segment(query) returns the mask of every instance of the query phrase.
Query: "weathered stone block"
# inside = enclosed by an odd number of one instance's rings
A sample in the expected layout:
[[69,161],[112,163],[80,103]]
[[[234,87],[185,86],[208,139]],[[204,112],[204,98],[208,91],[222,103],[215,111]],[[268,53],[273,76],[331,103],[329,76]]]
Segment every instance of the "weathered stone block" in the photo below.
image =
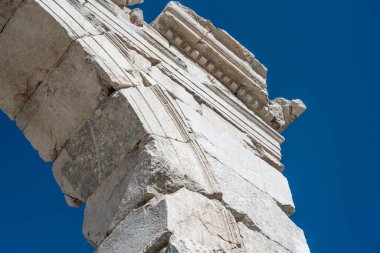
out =
[[[23,106],[41,82],[62,56],[69,46],[72,40],[65,30],[40,4],[35,1],[23,1],[17,10],[13,13],[13,17],[7,24],[6,28],[0,34],[0,53],[1,57],[0,66],[0,85],[1,89],[0,96],[0,107],[9,117],[13,119],[15,115]],[[10,7],[18,7],[16,1],[8,1],[0,3],[0,8],[1,12]],[[11,10],[5,11],[7,14]],[[39,28],[44,27],[44,29]]]
[[128,6],[130,6],[143,3],[145,1],[143,0],[110,0],[113,2],[117,5],[121,7]]
[[150,87],[140,87],[121,90],[113,95],[78,132],[68,142],[55,163],[53,170],[57,180],[65,194],[85,201],[100,184],[100,182],[110,174],[136,145],[148,135],[160,137],[168,140],[172,140],[166,152],[172,157],[171,161],[184,171],[188,168],[193,180],[203,185],[204,193],[210,195],[215,194],[217,186],[213,185],[213,181],[208,178],[206,161],[200,150],[189,137],[187,127],[181,119],[170,96],[165,95],[160,88],[154,86]]
[[109,94],[109,88],[102,84],[99,74],[89,56],[83,49],[80,42],[75,42],[70,47],[55,68],[51,70],[47,79],[41,82],[39,86],[21,111],[16,116],[16,123],[30,141],[34,148],[38,150],[41,157],[47,161],[54,159],[60,151],[65,143],[78,128],[88,119],[98,106]]
[[225,120],[211,110],[204,106],[203,108],[204,116],[179,101],[179,104],[187,119],[191,128],[195,135],[198,142],[208,155],[212,157],[231,170],[235,177],[243,178],[255,187],[268,194],[274,198],[288,215],[294,212],[294,205],[287,180],[280,172],[258,157],[254,150],[248,145],[246,136]]
[[199,245],[203,245],[206,248],[214,248],[223,250],[227,252],[241,252],[241,240],[237,226],[231,214],[216,200],[210,200],[199,194],[183,189],[172,194],[164,196],[163,199],[155,203],[149,203],[145,206],[131,212],[114,230],[103,242],[98,249],[97,253],[106,253],[110,252],[114,253],[123,252],[135,253],[146,252],[157,252],[169,245],[169,236],[174,235]]
[[289,253],[290,251],[286,249],[277,243],[269,239],[261,233],[257,231],[248,229],[244,224],[240,223],[238,223],[240,233],[244,241],[243,246],[246,252],[269,253]]
[[145,1],[143,0],[126,0],[126,5],[129,6],[130,6],[143,3]]
[[[0,105],[11,118],[15,118],[17,124],[44,160],[49,161],[54,160],[64,144],[74,131],[86,121],[98,105],[108,94],[108,89],[118,89],[143,84],[139,71],[151,66],[150,62],[133,50],[117,47],[118,38],[111,34],[104,33],[106,29],[92,13],[79,2],[40,0],[22,2],[7,25],[7,29],[0,33],[0,53],[4,60],[0,62],[0,85],[2,89],[0,96]],[[24,48],[29,48],[21,56],[18,52]],[[113,5],[109,2],[104,4]]]
[[86,201],[83,231],[88,240],[102,253],[127,252],[167,253],[182,252],[282,252],[309,253],[303,232],[287,217],[295,210],[287,179],[281,173],[281,143],[285,140],[279,133],[306,109],[302,101],[281,99],[269,100],[266,87],[266,68],[249,52],[227,33],[178,3],[171,3],[151,26],[143,23],[142,12],[119,8],[143,2],[140,0],[23,0],[3,0],[0,4],[0,106],[17,124],[45,160],[57,159],[52,170],[68,204],[76,208]]
[[139,27],[143,27],[144,23],[144,16],[142,10],[138,8],[134,8],[130,13],[129,12],[130,18],[131,23]]
[[172,235],[169,241],[169,245],[157,253],[211,253],[226,253],[228,252],[223,249],[219,248],[211,248],[194,242],[186,239],[177,237],[176,235]]
[[97,245],[103,240],[126,215],[134,209],[144,204],[152,198],[164,194],[169,194],[183,188],[196,192],[208,195],[216,194],[218,192],[212,192],[203,173],[203,169],[194,151],[189,143],[184,143],[176,140],[168,139],[156,136],[148,136],[147,138],[140,141],[132,150],[128,152],[125,158],[110,174],[87,200],[83,228],[83,233],[92,244]]
[[266,237],[282,246],[291,252],[298,253],[310,253],[303,231],[294,224],[278,205],[271,196],[259,189],[245,178],[234,173],[232,169],[227,166],[222,164],[213,158],[209,157],[213,169],[218,182],[223,192],[223,201],[228,209],[233,213],[237,221],[241,221],[252,230],[260,231]]

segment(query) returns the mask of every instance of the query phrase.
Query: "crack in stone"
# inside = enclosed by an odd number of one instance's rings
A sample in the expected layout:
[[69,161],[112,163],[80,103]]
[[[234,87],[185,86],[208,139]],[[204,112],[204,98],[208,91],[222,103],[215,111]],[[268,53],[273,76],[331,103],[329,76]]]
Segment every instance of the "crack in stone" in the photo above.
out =
[[244,224],[247,228],[253,231],[257,232],[261,234],[269,240],[275,243],[279,246],[283,248],[290,253],[292,251],[280,243],[275,240],[274,240],[264,233],[247,214],[239,212],[233,208],[223,201],[220,202],[231,212],[237,223],[240,222]]
[[163,249],[167,247],[169,244],[170,237],[171,237],[173,233],[171,231],[167,230],[161,235],[157,238],[155,238],[154,242],[150,245],[144,250],[144,253],[155,253],[159,252]]
[[18,9],[25,0],[21,0],[21,1],[17,6],[10,17],[8,19],[3,26],[0,31],[0,34],[4,31],[6,27],[15,14]]
[[[66,56],[77,41],[83,39],[83,38],[99,36],[104,34],[99,34],[97,35],[87,35],[76,38],[71,41],[62,54],[58,59],[54,65],[50,68],[42,79],[38,83],[35,89],[29,94],[28,93],[28,97],[23,105],[19,110],[15,112],[15,119],[19,113],[24,110],[25,107],[30,100],[30,99],[36,92],[39,86],[44,83],[49,83],[51,76],[55,70],[56,70],[60,67]],[[100,75],[97,68],[95,68],[96,72],[102,82],[101,82],[103,85],[103,81],[100,77]],[[24,92],[24,94],[25,94],[29,92]],[[104,86],[107,87],[108,89],[108,86]],[[24,129],[26,128],[25,126]]]

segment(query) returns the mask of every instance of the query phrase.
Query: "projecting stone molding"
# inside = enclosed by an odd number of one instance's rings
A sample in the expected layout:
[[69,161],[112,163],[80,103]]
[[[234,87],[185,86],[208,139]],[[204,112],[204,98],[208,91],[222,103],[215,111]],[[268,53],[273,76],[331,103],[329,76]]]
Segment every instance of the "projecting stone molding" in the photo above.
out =
[[84,237],[101,253],[127,253],[215,252],[238,253],[263,252],[310,253],[303,231],[288,218],[295,212],[295,208],[288,182],[282,173],[281,148],[284,138],[279,133],[304,111],[305,107],[301,101],[281,99],[269,100],[266,87],[266,69],[251,53],[225,32],[178,3],[172,1],[152,25],[144,23],[142,11],[138,9],[130,10],[125,7],[143,1],[91,0],[35,0],[0,1],[0,107],[16,124],[44,160],[53,162],[53,173],[68,205],[76,208],[86,201],[83,229]]
[[254,55],[241,45],[225,31],[217,28],[209,21],[199,16],[191,10],[177,3],[173,2],[167,6],[163,12],[153,23],[153,27],[159,31],[170,43],[178,48],[185,54],[201,66],[227,87],[243,101],[246,106],[252,110],[275,129],[281,131],[286,128],[289,124],[303,112],[306,108],[300,100],[296,100],[278,104],[277,100],[269,101],[267,92],[266,85],[267,68],[256,59]]

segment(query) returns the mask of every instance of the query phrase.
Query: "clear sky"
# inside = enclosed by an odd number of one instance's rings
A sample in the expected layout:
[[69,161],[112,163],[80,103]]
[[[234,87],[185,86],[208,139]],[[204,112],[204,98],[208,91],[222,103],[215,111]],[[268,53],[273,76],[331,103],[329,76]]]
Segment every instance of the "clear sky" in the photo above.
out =
[[[249,0],[238,1],[216,0],[185,0],[181,2],[226,30],[256,55],[258,59],[269,68],[268,85],[270,97],[301,98],[308,106],[307,112],[283,133],[287,140],[283,146],[283,162],[286,167],[285,174],[289,180],[298,212],[291,217],[305,232],[312,252],[335,253],[379,252],[379,183],[380,171],[378,160],[379,122],[378,96],[380,81],[380,2],[376,0],[329,0],[309,1],[301,0],[283,1],[267,0],[263,1]],[[66,207],[63,197],[51,174],[51,164],[43,163],[15,125],[0,112],[0,190],[1,194],[0,215],[0,251],[10,253],[27,253],[93,252],[81,234],[82,210]],[[146,0],[141,6],[148,21],[153,20],[166,4],[167,0]]]

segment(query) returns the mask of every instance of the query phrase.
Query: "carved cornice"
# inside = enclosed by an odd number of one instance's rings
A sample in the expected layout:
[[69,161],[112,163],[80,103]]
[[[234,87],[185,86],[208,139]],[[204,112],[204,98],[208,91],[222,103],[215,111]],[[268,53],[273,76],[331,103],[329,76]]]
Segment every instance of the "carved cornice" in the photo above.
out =
[[[281,160],[281,152],[279,144],[283,143],[284,138],[264,121],[236,99],[218,85],[207,84],[206,82],[199,83],[199,79],[190,77],[186,71],[187,67],[182,55],[179,55],[177,50],[173,50],[173,47],[169,47],[167,41],[161,36],[157,36],[156,30],[146,27],[146,29],[137,31],[140,36],[147,42],[154,47],[156,53],[161,52],[162,63],[155,66],[179,85],[190,91],[196,97],[198,101],[207,105],[211,108],[227,121],[248,135],[256,145],[260,147],[263,151],[263,157],[272,157],[275,162]],[[281,166],[274,166],[281,171]]]
[[[275,130],[280,132],[288,126],[299,115],[291,114],[293,112],[292,108],[283,108],[282,104],[269,100],[266,85],[266,81],[267,69],[245,48],[227,33],[220,29],[215,28],[210,21],[204,19],[189,9],[176,2],[170,2],[162,13],[153,23],[153,27],[159,32],[173,45],[179,49],[232,91],[247,107],[253,111]],[[299,106],[293,110],[302,113],[306,107],[297,100],[296,103],[286,103]]]

